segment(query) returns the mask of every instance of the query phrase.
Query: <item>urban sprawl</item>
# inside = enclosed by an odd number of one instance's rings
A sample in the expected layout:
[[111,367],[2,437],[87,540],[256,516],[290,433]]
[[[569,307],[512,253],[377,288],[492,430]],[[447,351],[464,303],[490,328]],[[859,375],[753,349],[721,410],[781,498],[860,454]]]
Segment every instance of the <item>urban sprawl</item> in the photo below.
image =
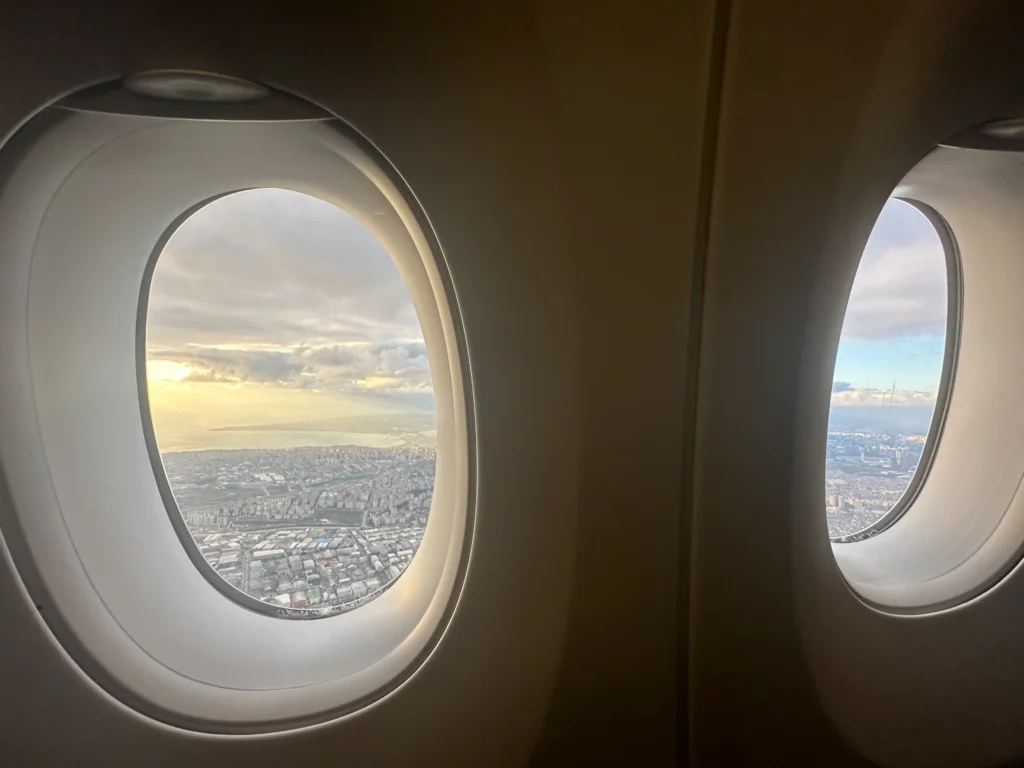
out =
[[[377,597],[405,571],[420,545],[430,510],[434,482],[435,448],[425,445],[405,445],[398,447],[339,446],[268,449],[181,451],[162,455],[168,479],[187,526],[202,557],[225,582],[253,598],[286,611],[324,615],[347,611]],[[853,540],[871,535],[870,527],[895,505],[907,489],[920,460],[925,435],[892,435],[861,431],[830,431],[827,440],[825,502],[829,534],[834,539]]]
[[853,540],[868,537],[874,533],[869,528],[895,506],[908,487],[920,460],[926,437],[922,435],[892,435],[861,431],[830,431],[827,440],[825,492],[826,511],[830,538]]
[[435,449],[424,444],[385,448],[346,446],[174,452],[162,455],[168,479],[188,528],[203,558],[227,583],[255,599],[286,610],[304,609],[314,615],[334,614],[355,608],[379,595],[406,569],[420,545],[430,509],[434,481]]

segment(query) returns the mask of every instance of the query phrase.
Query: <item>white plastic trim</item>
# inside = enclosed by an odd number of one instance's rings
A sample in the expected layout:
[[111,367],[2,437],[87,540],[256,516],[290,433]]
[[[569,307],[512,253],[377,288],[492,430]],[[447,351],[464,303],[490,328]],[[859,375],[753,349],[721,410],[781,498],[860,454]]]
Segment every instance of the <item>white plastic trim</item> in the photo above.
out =
[[1024,431],[1019,406],[1019,382],[1024,371],[1024,356],[996,340],[1005,339],[1007,329],[1024,327],[1024,308],[1015,289],[1024,282],[1024,264],[1019,255],[1023,234],[1018,209],[1024,185],[1024,164],[1013,154],[940,147],[919,164],[898,187],[896,195],[930,205],[949,225],[960,253],[963,287],[959,358],[941,438],[928,475],[913,503],[896,524],[865,542],[833,545],[833,553],[849,585],[866,601],[882,609],[903,612],[924,612],[942,609],[972,598],[998,581],[1019,559],[1024,538],[1024,497],[1019,493],[1024,473]]
[[[448,287],[428,241],[401,192],[363,150],[328,124],[191,122],[71,112],[40,135],[8,178],[0,198],[0,433],[0,451],[22,534],[47,594],[69,633],[65,643],[86,653],[114,686],[164,719],[210,730],[262,730],[321,719],[375,697],[426,654],[442,629],[460,579],[472,484],[466,389]],[[352,213],[374,232],[395,260],[411,294],[424,334],[435,390],[439,440],[434,503],[421,548],[403,576],[381,597],[351,613],[316,621],[287,621],[245,610],[212,587],[193,565],[168,520],[145,444],[136,375],[136,318],[144,267],[158,240],[182,212],[219,194],[252,187],[279,187],[317,196]]]

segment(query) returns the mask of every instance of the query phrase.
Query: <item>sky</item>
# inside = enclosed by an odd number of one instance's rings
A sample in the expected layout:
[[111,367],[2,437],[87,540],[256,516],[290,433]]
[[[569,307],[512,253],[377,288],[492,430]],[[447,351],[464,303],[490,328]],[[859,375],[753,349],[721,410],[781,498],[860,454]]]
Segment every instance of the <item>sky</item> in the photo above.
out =
[[[354,217],[327,202],[289,190],[260,189],[236,193],[207,204],[184,222],[170,239],[154,268],[147,320],[147,380],[155,430],[161,449],[223,447],[222,428],[433,410],[433,393],[422,333],[409,294],[393,261],[371,232]],[[253,447],[267,436],[252,432],[238,435]]]
[[[331,204],[290,190],[262,189],[235,193],[204,206],[180,226],[159,257],[152,280],[147,328],[147,382],[155,430],[161,450],[218,447],[266,447],[283,444],[280,430],[232,431],[232,427],[292,424],[287,444],[329,444],[352,436],[295,432],[294,424],[385,414],[433,412],[433,393],[422,333],[408,292],[390,256],[363,223]],[[940,238],[926,218],[910,205],[891,199],[884,207],[868,241],[847,306],[834,376],[832,405],[933,405],[941,370],[946,318],[946,266]]]
[[944,251],[937,233],[929,221],[910,204],[892,199],[886,203],[871,233],[855,278],[844,320],[834,376],[832,405],[933,405],[941,373],[945,340],[947,300],[946,265]]

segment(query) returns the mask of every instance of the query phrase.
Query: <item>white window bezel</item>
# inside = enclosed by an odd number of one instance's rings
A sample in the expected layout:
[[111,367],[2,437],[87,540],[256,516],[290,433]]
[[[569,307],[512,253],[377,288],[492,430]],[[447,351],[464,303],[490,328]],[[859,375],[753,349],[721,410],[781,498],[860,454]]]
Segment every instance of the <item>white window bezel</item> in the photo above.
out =
[[833,544],[857,543],[873,537],[886,530],[898,522],[915,501],[930,473],[935,455],[941,440],[952,389],[954,384],[960,344],[960,328],[962,321],[962,266],[955,238],[947,223],[937,211],[923,202],[908,198],[893,196],[890,200],[896,200],[912,207],[925,218],[935,232],[943,252],[943,259],[946,267],[947,305],[943,357],[935,404],[919,464],[909,484],[894,506],[871,525],[854,533],[830,538]]
[[[78,662],[111,692],[153,717],[194,729],[223,732],[275,730],[334,717],[380,697],[407,679],[435,645],[449,620],[465,573],[472,534],[474,479],[468,366],[451,283],[423,215],[409,204],[409,194],[366,145],[326,121],[260,122],[183,121],[69,111],[37,122],[0,195],[0,355],[0,457],[7,473],[16,519],[1,521],[19,569],[52,628]],[[144,268],[157,241],[184,211],[218,194],[253,187],[281,187],[318,196],[356,215],[383,241],[407,283],[422,325],[434,382],[438,421],[438,463],[431,519],[417,557],[391,589],[361,609],[315,622],[281,621],[226,600],[194,566],[169,521],[147,448],[137,382],[137,319]],[[103,543],[100,531],[124,530],[123,508],[139,510],[131,522],[130,550]],[[131,579],[116,579],[116,569],[133,569]],[[61,384],[60,375],[77,383],[74,391]],[[186,597],[170,595],[171,583]],[[109,499],[119,481],[117,503]]]
[[1024,181],[1024,164],[1003,152],[938,147],[903,179],[895,194],[933,209],[954,235],[962,273],[961,318],[958,340],[956,381],[947,401],[941,442],[937,444],[927,479],[898,523],[874,537],[852,544],[833,544],[832,552],[848,586],[867,604],[886,613],[907,614],[931,613],[960,606],[996,584],[1019,563],[1024,547],[1024,442],[1013,416],[1017,411],[1011,373],[1024,367],[1024,358],[1001,345],[993,347],[989,340],[1003,337],[1001,330],[1024,322],[1024,306],[1004,289],[1024,281],[1024,266],[1019,259],[1016,235],[1015,189]]

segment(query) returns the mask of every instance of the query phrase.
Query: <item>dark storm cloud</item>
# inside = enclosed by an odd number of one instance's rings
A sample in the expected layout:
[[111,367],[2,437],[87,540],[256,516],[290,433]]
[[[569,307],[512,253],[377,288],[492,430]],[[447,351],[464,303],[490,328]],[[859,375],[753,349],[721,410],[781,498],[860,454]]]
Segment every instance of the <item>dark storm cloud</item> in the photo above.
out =
[[947,297],[946,268],[943,248],[934,229],[925,217],[906,203],[891,200],[882,213],[869,239],[856,276],[843,325],[843,338],[848,339],[881,340],[943,334],[945,330]]
[[372,385],[419,391],[430,386],[421,331],[407,290],[391,258],[369,230],[350,215],[321,200],[282,190],[255,190],[229,195],[199,210],[174,234],[156,266],[150,293],[147,335],[150,358],[188,363],[193,369],[190,381],[248,381],[287,386],[347,388]]

